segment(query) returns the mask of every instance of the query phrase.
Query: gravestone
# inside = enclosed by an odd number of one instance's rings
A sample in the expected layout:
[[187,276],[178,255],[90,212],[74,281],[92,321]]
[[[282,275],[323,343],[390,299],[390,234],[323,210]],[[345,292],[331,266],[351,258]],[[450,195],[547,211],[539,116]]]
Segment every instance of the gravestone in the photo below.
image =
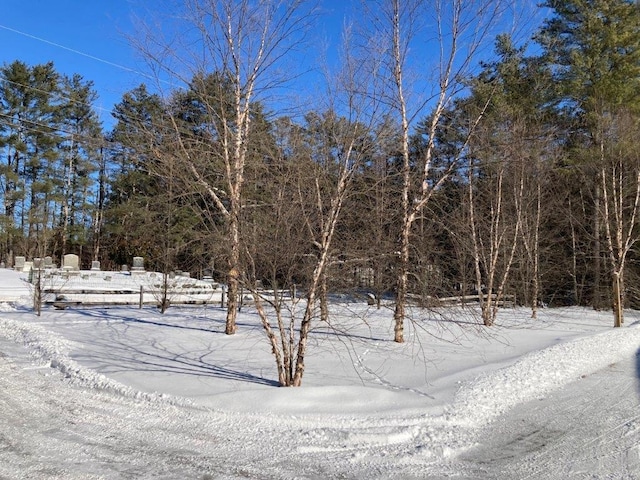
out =
[[50,269],[55,268],[55,265],[53,263],[52,257],[51,256],[48,256],[44,257],[44,268],[46,269]]
[[78,255],[72,254],[66,254],[63,259],[63,269],[66,271],[79,271],[79,259]]
[[33,268],[37,270],[40,270],[44,268],[44,262],[42,258],[34,258],[33,263]]
[[94,271],[100,271],[101,268],[100,261],[95,261],[94,259],[91,264],[91,270]]
[[129,269],[127,265],[125,264],[121,266],[121,272],[125,272],[125,273],[129,271]]
[[143,257],[133,257],[133,262],[131,270],[133,272],[144,272],[144,261]]
[[25,266],[26,258],[23,256],[16,256],[14,262],[14,269],[17,271],[23,271]]

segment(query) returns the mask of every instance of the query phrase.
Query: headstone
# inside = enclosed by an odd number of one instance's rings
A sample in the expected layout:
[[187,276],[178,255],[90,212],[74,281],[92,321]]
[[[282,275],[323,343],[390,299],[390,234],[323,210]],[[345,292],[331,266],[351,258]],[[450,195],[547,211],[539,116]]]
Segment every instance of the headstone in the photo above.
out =
[[5,267],[5,262],[3,261],[1,262],[0,263],[0,268],[4,269],[6,266]]
[[14,262],[14,269],[17,271],[23,271],[25,266],[26,258],[23,256],[16,256]]
[[42,258],[34,258],[33,263],[33,268],[37,270],[44,268],[44,262]]
[[144,261],[143,257],[133,257],[133,262],[131,270],[133,272],[144,272]]
[[45,257],[44,258],[44,268],[47,269],[55,268],[55,266],[53,263],[52,257],[51,256],[47,256]]
[[67,271],[79,271],[79,259],[78,255],[72,254],[66,254],[63,259],[63,269]]
[[126,264],[121,266],[121,272],[128,272],[129,270],[127,265]]
[[93,260],[91,264],[91,270],[94,271],[100,271],[101,267],[100,265],[100,261]]

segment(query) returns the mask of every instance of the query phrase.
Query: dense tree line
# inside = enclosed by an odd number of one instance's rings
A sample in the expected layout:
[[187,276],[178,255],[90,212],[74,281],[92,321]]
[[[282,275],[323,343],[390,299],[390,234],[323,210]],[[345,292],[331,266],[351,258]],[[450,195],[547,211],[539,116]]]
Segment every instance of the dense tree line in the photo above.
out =
[[89,201],[95,192],[95,176],[101,165],[103,140],[97,116],[90,105],[97,98],[91,83],[74,74],[71,78],[59,74],[52,63],[30,66],[19,60],[0,68],[1,83],[0,88],[1,119],[0,142],[2,149],[2,181],[1,190],[4,209],[1,219],[2,258],[10,263],[14,255],[40,256],[46,252],[57,253],[74,250],[82,253],[91,251],[89,240],[93,232],[93,212]]
[[[257,47],[296,38],[302,23],[293,10],[246,11],[228,32],[237,32],[237,38],[225,37],[224,23],[239,13],[228,10],[217,27],[200,24],[225,40],[209,44],[213,66],[192,69],[181,87],[162,97],[144,84],[126,93],[113,110],[114,128],[104,133],[92,107],[96,94],[90,81],[57,73],[53,64],[29,66],[18,60],[0,68],[0,200],[0,256],[10,266],[15,255],[60,257],[69,252],[114,268],[140,254],[156,271],[185,270],[201,276],[208,271],[231,288],[227,333],[234,333],[237,290],[265,284],[277,290],[296,286],[325,319],[327,295],[344,290],[374,293],[378,302],[387,297],[396,299],[396,340],[401,342],[407,297],[427,305],[438,298],[481,292],[496,294],[480,298],[483,323],[492,325],[500,297],[511,296],[534,312],[541,304],[613,307],[617,326],[622,322],[622,307],[638,305],[638,213],[640,190],[640,6],[629,0],[548,0],[550,14],[527,45],[519,45],[506,33],[496,37],[493,60],[460,67],[459,57],[444,58],[433,101],[415,117],[407,109],[404,55],[409,51],[407,32],[421,2],[381,2],[375,22],[364,26],[381,39],[387,31],[389,44],[379,52],[368,43],[366,56],[354,46],[345,57],[340,86],[316,104],[324,106],[294,116],[272,111],[266,98],[259,96],[261,81],[275,51]],[[281,383],[294,381],[293,350],[283,353]],[[254,33],[263,41],[241,44]]]

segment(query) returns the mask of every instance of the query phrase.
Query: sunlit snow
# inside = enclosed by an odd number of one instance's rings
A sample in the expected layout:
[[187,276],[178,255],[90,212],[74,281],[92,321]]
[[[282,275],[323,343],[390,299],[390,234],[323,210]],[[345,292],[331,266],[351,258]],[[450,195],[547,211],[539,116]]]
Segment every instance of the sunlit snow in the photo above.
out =
[[579,308],[543,309],[534,321],[526,308],[503,309],[494,328],[482,327],[473,309],[413,310],[406,327],[406,343],[394,344],[391,308],[377,310],[360,301],[333,301],[331,323],[316,322],[310,338],[306,369],[302,388],[280,388],[268,341],[250,304],[240,311],[237,335],[224,335],[225,311],[218,304],[173,306],[163,315],[153,306],[74,307],[60,310],[45,306],[40,317],[33,312],[30,285],[14,271],[0,269],[0,413],[0,479],[227,478],[585,478],[640,478],[640,314],[628,310],[624,328],[614,330],[610,313]]

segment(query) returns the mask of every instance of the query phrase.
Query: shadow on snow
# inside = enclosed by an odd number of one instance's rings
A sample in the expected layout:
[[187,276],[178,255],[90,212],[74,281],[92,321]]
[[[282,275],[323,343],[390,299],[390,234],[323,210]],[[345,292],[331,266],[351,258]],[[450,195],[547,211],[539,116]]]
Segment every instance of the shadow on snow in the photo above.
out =
[[[73,355],[77,360],[101,364],[95,370],[104,374],[132,371],[155,372],[216,378],[246,382],[270,386],[279,386],[278,382],[237,368],[237,365],[222,365],[219,361],[213,362],[206,359],[216,351],[212,336],[218,337],[225,334],[215,328],[205,328],[202,324],[206,322],[210,325],[224,326],[224,321],[201,317],[194,317],[188,321],[194,325],[177,324],[171,323],[171,316],[160,319],[145,319],[122,314],[122,312],[106,309],[79,309],[74,312],[92,318],[101,323],[107,330],[107,335],[87,335],[85,340],[88,345],[98,347],[86,354],[80,352]],[[129,329],[136,325],[142,325],[198,332],[197,339],[189,339],[183,347],[173,342],[163,344],[162,334],[156,338],[152,335],[142,337]]]

